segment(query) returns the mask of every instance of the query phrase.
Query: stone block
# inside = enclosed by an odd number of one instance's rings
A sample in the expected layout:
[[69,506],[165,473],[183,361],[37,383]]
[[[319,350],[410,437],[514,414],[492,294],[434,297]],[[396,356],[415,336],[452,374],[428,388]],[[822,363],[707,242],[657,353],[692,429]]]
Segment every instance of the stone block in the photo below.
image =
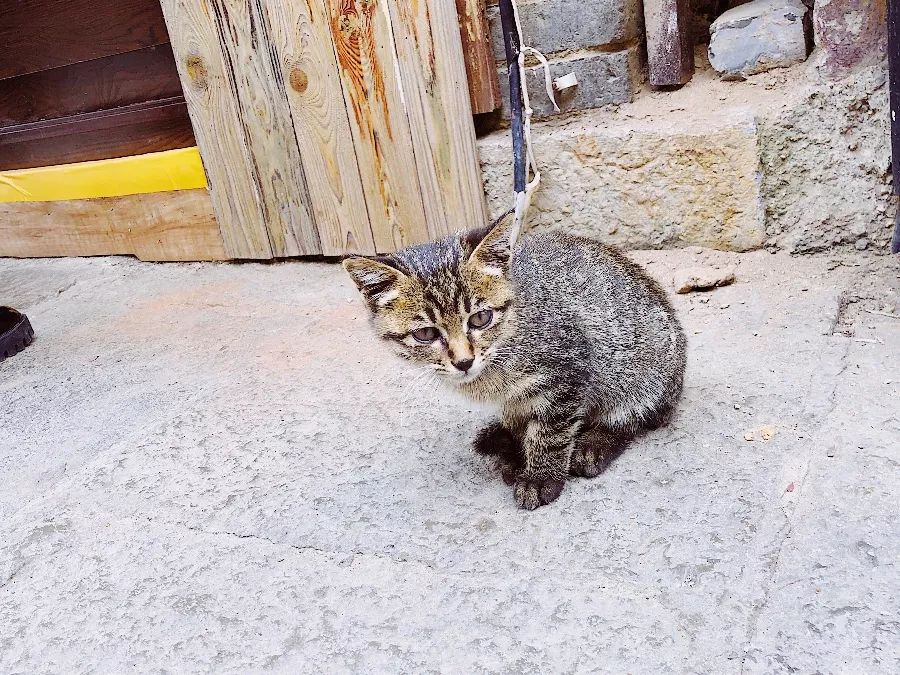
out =
[[831,75],[841,76],[858,67],[877,63],[885,58],[887,51],[887,0],[817,0],[813,9],[813,24],[815,40],[824,69]]
[[709,60],[715,70],[728,77],[743,77],[775,68],[790,66],[804,61],[809,53],[809,29],[808,8],[799,0],[755,0],[726,11],[710,27]]
[[[582,0],[521,0],[518,5],[525,45],[535,48],[548,55],[553,53],[628,42],[642,35],[642,13],[640,0],[597,0],[588,4]],[[499,60],[505,59],[505,54],[498,7],[488,9],[495,57]]]
[[[624,50],[612,52],[592,52],[576,54],[550,62],[552,77],[556,78],[571,72],[577,77],[578,85],[572,89],[555,93],[561,111],[579,110],[632,101],[643,81],[643,72],[640,49],[635,45]],[[546,92],[544,70],[542,65],[526,68],[526,78],[531,104],[536,119],[556,114]],[[499,70],[504,116],[508,116],[509,92],[507,70],[504,64]]]
[[[530,211],[530,226],[539,229],[560,229],[593,237],[627,248],[662,248],[695,245],[724,250],[743,251],[762,247],[766,240],[763,204],[760,193],[756,122],[752,115],[731,111],[727,114],[704,113],[667,113],[636,119],[603,110],[577,114],[565,123],[547,122],[536,124],[532,129],[533,149],[542,170],[542,181]],[[501,130],[479,140],[479,152],[491,216],[497,216],[512,205],[511,150],[508,130]]]

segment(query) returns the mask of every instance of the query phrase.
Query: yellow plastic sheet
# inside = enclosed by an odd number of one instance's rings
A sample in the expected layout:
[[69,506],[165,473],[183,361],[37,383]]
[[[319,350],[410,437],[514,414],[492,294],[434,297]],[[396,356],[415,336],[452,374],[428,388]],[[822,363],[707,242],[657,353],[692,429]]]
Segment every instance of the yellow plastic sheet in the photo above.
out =
[[0,202],[47,201],[72,200],[191,189],[206,187],[207,183],[198,148],[193,147],[127,157],[28,169],[0,171]]

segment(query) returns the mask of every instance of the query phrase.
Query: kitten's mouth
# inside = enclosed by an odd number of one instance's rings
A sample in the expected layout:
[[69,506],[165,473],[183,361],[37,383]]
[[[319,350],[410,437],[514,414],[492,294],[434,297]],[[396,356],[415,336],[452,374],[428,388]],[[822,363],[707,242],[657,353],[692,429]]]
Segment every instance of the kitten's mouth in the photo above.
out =
[[459,384],[465,384],[470,383],[479,377],[482,373],[484,369],[484,362],[482,362],[475,366],[474,366],[465,372],[456,371],[456,377],[453,379]]

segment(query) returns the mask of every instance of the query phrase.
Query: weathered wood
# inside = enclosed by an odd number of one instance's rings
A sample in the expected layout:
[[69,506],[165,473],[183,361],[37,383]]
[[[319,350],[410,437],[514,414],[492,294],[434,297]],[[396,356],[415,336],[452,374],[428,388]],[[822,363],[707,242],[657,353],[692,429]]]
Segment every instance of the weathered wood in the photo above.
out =
[[686,84],[691,78],[694,71],[694,56],[690,25],[691,13],[689,0],[644,0],[644,10],[648,63],[648,77],[650,84],[657,86],[668,86]]
[[387,252],[429,239],[407,112],[397,75],[392,24],[386,3],[369,0],[323,0],[328,12],[329,24],[343,87],[344,97],[361,176],[376,249],[380,252]]
[[424,201],[429,237],[438,238],[459,230],[482,225],[487,218],[481,181],[456,8],[453,0],[437,0],[411,3],[404,0],[391,0],[390,5],[399,69],[414,147],[419,184]]
[[163,0],[163,7],[228,253],[238,258],[305,254],[390,251],[484,221],[484,202],[454,0],[409,3],[402,0],[212,0],[199,4],[188,0]]
[[268,26],[261,3],[265,0],[210,0],[210,9],[218,25],[220,42],[224,48],[247,146],[249,150],[256,187],[274,255],[278,257],[317,254],[321,252],[318,234],[313,220],[308,191],[287,99],[286,84],[280,69],[276,64]]
[[184,99],[180,95],[171,99],[145,102],[129,106],[0,128],[0,170],[20,169],[136,155],[193,146],[195,142]]
[[492,112],[501,106],[501,95],[491,43],[491,35],[487,17],[485,0],[456,0],[462,46],[466,69],[471,106],[474,114]]
[[0,80],[126,52],[168,42],[158,0],[4,0],[0,5]]
[[271,0],[264,5],[282,80],[288,83],[287,95],[293,118],[293,123],[309,190],[309,197],[322,246],[322,253],[326,255],[341,255],[349,253],[371,254],[376,252],[342,89],[325,6],[320,2],[303,3],[292,0]]
[[206,6],[185,0],[163,0],[163,5],[186,96],[228,250],[236,257],[265,257],[315,254],[321,251],[317,230],[312,218],[306,184],[287,99],[286,86],[280,68],[276,68],[263,9],[259,0],[211,0]]
[[182,90],[170,46],[166,44],[52,69],[6,80],[0,86],[0,127],[117,108],[143,102],[182,96]]
[[202,189],[72,201],[0,203],[0,256],[31,257],[133,254],[143,260],[165,261],[186,260],[223,260],[227,256],[207,191]]
[[223,52],[211,5],[190,0],[162,0],[162,6],[191,118],[209,182],[213,204],[223,237],[226,253],[234,258],[272,258],[273,252],[264,218],[250,151],[247,146],[243,126],[245,122],[236,99],[233,65]]

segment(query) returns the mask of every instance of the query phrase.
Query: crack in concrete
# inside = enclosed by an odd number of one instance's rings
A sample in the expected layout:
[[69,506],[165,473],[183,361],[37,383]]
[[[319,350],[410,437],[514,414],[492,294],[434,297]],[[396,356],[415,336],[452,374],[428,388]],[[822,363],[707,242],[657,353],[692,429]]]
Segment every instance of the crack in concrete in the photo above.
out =
[[[340,567],[349,567],[353,561],[347,559],[363,558],[367,557],[394,564],[419,565],[437,573],[433,565],[425,561],[405,558],[398,558],[376,552],[351,550],[343,554],[339,552],[327,550],[312,546],[303,546],[275,540],[260,535],[227,531],[228,530],[206,530],[197,526],[174,523],[166,523],[170,525],[180,525],[191,531],[212,536],[228,536],[243,540],[247,539],[264,542],[274,546],[286,547],[302,553],[312,552],[321,554]],[[457,572],[466,574],[467,570],[457,570]]]

